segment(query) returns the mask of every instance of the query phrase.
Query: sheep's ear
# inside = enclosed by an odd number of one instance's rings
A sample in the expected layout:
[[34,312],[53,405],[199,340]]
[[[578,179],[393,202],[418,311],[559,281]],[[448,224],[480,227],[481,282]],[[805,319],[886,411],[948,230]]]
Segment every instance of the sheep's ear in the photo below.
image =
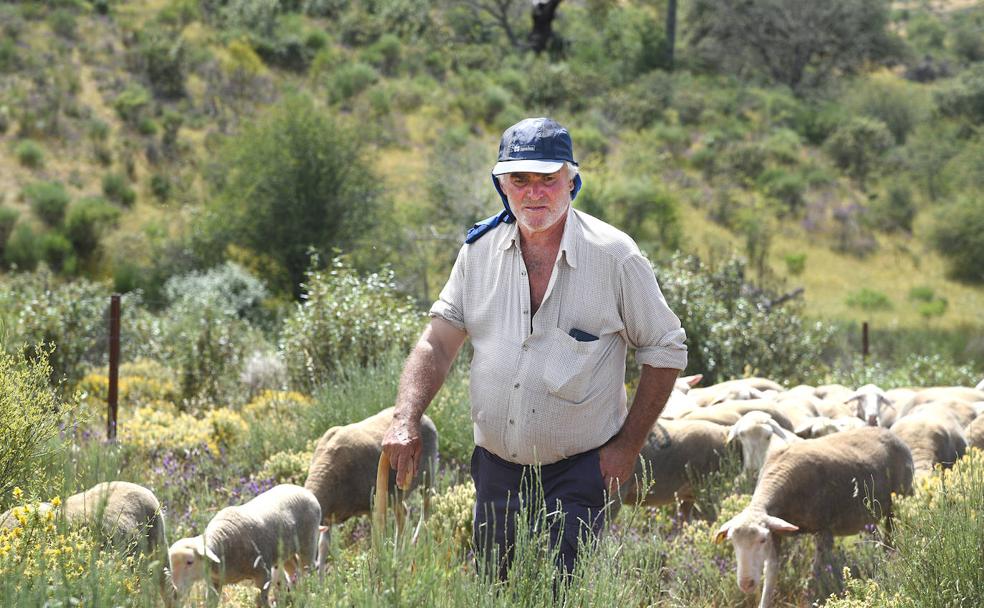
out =
[[714,537],[714,543],[721,543],[726,539],[730,538],[731,534],[731,529],[734,521],[734,517],[728,521],[719,528]]
[[880,402],[884,405],[890,407],[894,407],[893,402],[889,399],[887,397],[884,393],[880,392],[877,395]]
[[222,562],[219,558],[205,543],[204,537],[199,537],[199,538],[195,547],[195,551],[197,555],[205,557],[216,564],[220,564]]
[[856,392],[842,402],[846,404],[850,403],[859,399],[862,397],[862,393]]
[[809,418],[800,423],[799,425],[794,428],[793,433],[798,436],[802,438],[809,438],[812,434],[812,428],[816,418]]
[[729,445],[737,436],[738,428],[737,422],[736,424],[732,425],[727,436],[726,441]]
[[[697,385],[703,378],[703,374],[695,374],[695,375],[683,377],[682,380],[684,380],[689,386],[693,387]],[[984,382],[981,383],[984,384]]]
[[778,517],[772,516],[768,516],[766,522],[767,526],[771,531],[781,533],[789,533],[798,531],[799,527],[784,520]]
[[775,419],[771,418],[767,421],[774,434],[781,438],[786,437],[787,430],[782,427]]

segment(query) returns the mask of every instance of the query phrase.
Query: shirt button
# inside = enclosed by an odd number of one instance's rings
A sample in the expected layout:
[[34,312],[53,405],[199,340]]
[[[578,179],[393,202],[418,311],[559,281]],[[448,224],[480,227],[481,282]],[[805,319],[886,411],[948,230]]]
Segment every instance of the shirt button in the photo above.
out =
[[525,271],[521,271],[521,276],[526,276],[526,271],[524,270]]
[[517,454],[512,452],[511,457],[516,458],[517,456]]
[[522,350],[525,351],[526,351],[529,349],[529,345],[527,344],[523,344],[522,346]]
[[514,424],[514,420],[513,419],[509,419],[509,424]]
[[517,382],[514,386],[515,389],[518,389],[520,386],[519,382],[518,384]]
[[524,315],[530,314],[529,313],[528,309],[524,309],[523,312]]

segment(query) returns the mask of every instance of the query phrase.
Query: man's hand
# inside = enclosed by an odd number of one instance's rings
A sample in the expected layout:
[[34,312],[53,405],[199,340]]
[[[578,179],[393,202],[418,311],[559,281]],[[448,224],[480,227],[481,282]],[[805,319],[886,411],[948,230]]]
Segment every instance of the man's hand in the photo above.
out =
[[422,441],[420,436],[421,422],[395,418],[384,437],[382,444],[383,449],[397,473],[396,483],[399,488],[404,489],[408,488],[416,472],[422,450]]
[[600,465],[605,487],[610,495],[615,495],[621,488],[626,488],[631,481],[639,454],[639,450],[626,446],[624,442],[616,438],[609,443],[603,446],[599,450]]

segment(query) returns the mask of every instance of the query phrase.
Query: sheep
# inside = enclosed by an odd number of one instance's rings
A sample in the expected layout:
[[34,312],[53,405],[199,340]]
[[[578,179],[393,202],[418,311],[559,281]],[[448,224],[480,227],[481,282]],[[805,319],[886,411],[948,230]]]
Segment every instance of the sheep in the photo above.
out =
[[689,396],[690,389],[698,383],[702,378],[701,374],[691,376],[681,377],[676,380],[672,391],[663,410],[659,416],[664,419],[676,419],[698,407],[694,399]]
[[984,392],[984,379],[983,379],[975,386],[975,390],[981,391]]
[[752,411],[743,415],[732,427],[728,434],[727,439],[729,443],[737,439],[741,445],[743,460],[743,471],[750,473],[758,473],[761,469],[768,454],[788,445],[803,440],[790,431],[783,428],[767,413],[762,411]]
[[812,533],[817,535],[817,552],[813,566],[814,577],[818,576],[822,560],[832,547],[833,537],[858,533],[882,515],[891,517],[892,493],[906,494],[911,492],[913,475],[912,457],[906,445],[889,431],[880,427],[865,427],[794,444],[772,454],[767,459],[748,507],[721,526],[715,537],[716,542],[731,540],[736,553],[738,586],[749,594],[759,585],[764,564],[765,572],[760,608],[770,607],[779,569],[780,537],[790,533]]
[[902,410],[910,410],[914,407],[921,404],[933,401],[944,401],[959,400],[971,403],[979,401],[984,401],[984,390],[960,386],[945,386],[941,387],[933,387],[920,390],[903,406]]
[[821,401],[814,396],[807,395],[802,392],[788,392],[778,395],[775,399],[775,405],[776,409],[789,419],[793,429],[797,428],[803,425],[806,420],[811,419],[819,415],[817,406]]
[[954,418],[945,415],[938,416],[929,411],[900,418],[891,428],[892,432],[909,446],[917,475],[922,476],[931,474],[936,463],[948,468],[965,453],[967,443],[961,428]]
[[823,400],[842,402],[855,391],[848,387],[840,384],[828,384],[816,387],[815,396]]
[[[866,384],[842,401],[846,404],[856,402],[857,416],[871,426],[877,426],[890,427],[896,416],[894,410],[895,406],[882,389],[875,384]],[[884,411],[885,407],[892,408],[893,412],[889,413]]]
[[[622,503],[656,506],[681,502],[681,513],[685,519],[689,517],[695,498],[690,482],[692,475],[702,476],[717,471],[721,465],[721,460],[727,450],[726,439],[727,431],[720,425],[705,421],[677,420],[659,420],[652,428],[642,449],[636,466],[633,480],[620,489]],[[642,479],[649,483],[641,497],[639,484]],[[614,517],[620,504],[616,503],[609,517]]]
[[[371,511],[371,496],[375,490],[377,467],[382,451],[382,439],[392,421],[394,408],[390,407],[370,417],[350,425],[331,427],[317,442],[304,486],[315,495],[320,506],[323,526],[329,526]],[[438,436],[433,421],[425,414],[421,425],[422,457],[408,490],[412,490],[423,480],[429,484],[436,469],[438,446]],[[390,476],[389,491],[394,492],[395,476]],[[327,528],[320,544],[327,547]]]
[[949,416],[953,418],[961,428],[965,427],[978,417],[978,411],[974,404],[969,403],[965,401],[953,400],[948,401],[935,401],[925,402],[917,405],[907,404],[902,412],[902,416],[907,416],[914,415],[921,412],[930,414],[936,416]]
[[770,380],[762,378],[747,378],[726,381],[704,388],[691,390],[690,394],[700,407],[704,407],[727,400],[756,399],[765,397],[764,392],[771,391],[780,392],[784,389],[780,385]]
[[[164,516],[160,503],[152,491],[140,485],[124,481],[113,481],[99,483],[85,491],[69,496],[56,508],[50,503],[40,503],[39,510],[44,513],[55,509],[70,527],[94,525],[94,531],[110,544],[129,553],[139,553],[160,561],[158,572],[160,593],[166,606],[172,605],[174,597],[166,578],[164,567],[167,545]],[[0,529],[10,529],[17,525],[17,520],[10,516],[8,511],[0,516]]]
[[984,416],[977,418],[966,427],[964,432],[968,447],[973,447],[984,450]]
[[864,421],[854,416],[832,418],[825,416],[816,416],[816,417],[804,419],[794,430],[795,434],[800,437],[806,439],[816,438],[844,431],[850,429],[867,426]]
[[730,427],[738,421],[741,416],[751,411],[762,411],[767,413],[782,427],[788,430],[794,429],[792,423],[786,415],[781,412],[774,401],[766,399],[751,399],[747,400],[733,400],[694,410],[681,417],[681,420],[705,420]]
[[301,568],[316,564],[320,530],[321,510],[317,500],[310,491],[292,484],[280,484],[264,492],[242,505],[223,508],[211,519],[202,535],[183,538],[172,544],[168,552],[172,581],[179,597],[185,594],[193,584],[207,573],[212,589],[220,596],[222,586],[250,580],[261,590],[256,599],[257,606],[268,606],[271,581],[278,582],[281,565],[288,575],[299,575]]

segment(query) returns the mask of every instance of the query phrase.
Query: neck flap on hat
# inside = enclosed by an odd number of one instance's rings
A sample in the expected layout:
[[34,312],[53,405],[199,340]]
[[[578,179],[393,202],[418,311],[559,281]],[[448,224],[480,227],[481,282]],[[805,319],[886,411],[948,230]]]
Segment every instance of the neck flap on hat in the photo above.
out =
[[[493,184],[503,203],[504,210],[475,224],[467,231],[465,239],[465,244],[471,244],[502,223],[509,224],[515,222],[515,217],[510,208],[507,196],[503,192],[496,176],[492,175]],[[574,179],[574,184],[571,190],[571,203],[575,199],[582,186],[581,174],[577,174]]]

